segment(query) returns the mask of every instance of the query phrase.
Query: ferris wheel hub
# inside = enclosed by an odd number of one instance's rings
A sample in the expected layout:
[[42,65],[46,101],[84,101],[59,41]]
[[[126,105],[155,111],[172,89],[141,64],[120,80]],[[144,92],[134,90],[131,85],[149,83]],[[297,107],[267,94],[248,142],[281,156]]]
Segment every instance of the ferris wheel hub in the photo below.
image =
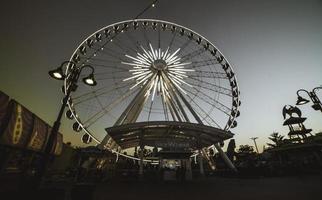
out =
[[167,69],[167,64],[165,60],[162,59],[158,59],[156,60],[152,63],[152,67],[157,70],[160,71],[164,70],[163,71]]

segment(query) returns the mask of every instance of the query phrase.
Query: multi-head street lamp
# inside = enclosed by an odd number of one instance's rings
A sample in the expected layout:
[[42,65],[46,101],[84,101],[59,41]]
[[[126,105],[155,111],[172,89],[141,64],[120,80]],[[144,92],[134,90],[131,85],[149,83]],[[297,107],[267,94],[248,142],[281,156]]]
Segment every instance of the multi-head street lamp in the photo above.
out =
[[49,71],[49,75],[53,78],[59,80],[64,80],[66,77],[63,71],[63,67],[67,65],[69,65],[74,75],[79,76],[83,68],[90,68],[92,71],[87,77],[83,78],[83,82],[88,85],[90,86],[94,86],[98,83],[95,81],[94,74],[94,69],[93,67],[89,65],[85,65],[81,67],[76,67],[75,69],[75,63],[71,61],[65,61],[57,68],[53,70]]
[[[45,150],[45,154],[44,159],[41,167],[40,165],[38,180],[40,181],[46,171],[47,166],[51,157],[50,153],[55,143],[59,129],[62,116],[67,105],[69,99],[72,92],[76,91],[77,87],[77,83],[79,79],[81,73],[83,69],[87,68],[91,69],[91,73],[83,79],[84,83],[90,86],[95,86],[97,83],[94,77],[94,68],[89,65],[84,65],[80,67],[76,66],[75,62],[69,61],[65,61],[57,68],[53,70],[49,71],[49,75],[53,78],[59,80],[64,80],[69,83],[64,92],[65,93],[59,113],[57,118],[52,128]],[[69,72],[65,74],[63,68],[67,66],[66,72]]]
[[322,113],[322,104],[320,100],[316,94],[316,90],[321,89],[322,89],[322,87],[316,87],[311,91],[310,92],[304,89],[299,89],[297,92],[298,99],[297,100],[296,105],[303,105],[311,101],[305,98],[300,95],[300,92],[304,92],[307,93],[311,100],[313,104],[312,107],[315,110],[320,110]]

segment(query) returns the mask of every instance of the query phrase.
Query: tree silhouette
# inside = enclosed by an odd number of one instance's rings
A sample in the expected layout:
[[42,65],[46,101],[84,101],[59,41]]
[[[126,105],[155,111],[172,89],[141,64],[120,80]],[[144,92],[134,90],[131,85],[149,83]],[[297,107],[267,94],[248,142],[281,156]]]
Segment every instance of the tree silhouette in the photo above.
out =
[[246,145],[240,145],[238,151],[238,153],[246,154],[250,154],[254,153],[254,150],[252,146]]
[[268,146],[272,148],[281,146],[283,144],[284,136],[281,135],[277,132],[273,132],[268,139],[269,139],[274,143],[267,143]]
[[237,161],[237,166],[244,169],[248,169],[253,166],[255,165],[256,155],[257,155],[254,151],[253,147],[249,145],[240,145],[238,151],[237,149],[236,159],[237,157],[236,163]]

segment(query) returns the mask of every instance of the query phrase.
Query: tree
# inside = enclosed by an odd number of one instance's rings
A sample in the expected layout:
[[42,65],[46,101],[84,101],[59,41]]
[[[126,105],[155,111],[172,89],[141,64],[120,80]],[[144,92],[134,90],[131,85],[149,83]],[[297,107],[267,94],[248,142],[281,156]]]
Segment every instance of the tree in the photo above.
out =
[[240,145],[238,151],[239,155],[240,153],[245,154],[250,154],[254,153],[254,150],[252,146],[246,145]]
[[240,145],[238,151],[237,149],[236,160],[237,166],[241,168],[248,169],[251,167],[255,165],[255,160],[256,162],[257,155],[254,151],[253,147],[249,145]]
[[284,136],[280,135],[278,132],[274,132],[270,135],[269,139],[274,143],[267,143],[268,146],[272,148],[281,146],[283,144]]

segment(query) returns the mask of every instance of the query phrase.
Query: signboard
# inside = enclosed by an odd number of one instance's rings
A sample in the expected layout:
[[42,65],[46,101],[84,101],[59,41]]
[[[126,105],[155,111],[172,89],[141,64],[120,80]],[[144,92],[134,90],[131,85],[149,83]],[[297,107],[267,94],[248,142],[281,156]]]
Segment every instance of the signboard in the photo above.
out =
[[155,142],[155,146],[163,148],[176,149],[181,149],[190,148],[191,146],[191,144],[190,143],[186,141],[170,140],[164,140],[162,141],[157,141]]
[[3,144],[13,146],[22,147],[26,147],[27,144],[33,127],[33,115],[30,111],[20,104],[13,100],[11,100],[9,104],[9,108],[8,112],[11,112],[8,123],[4,129],[0,139],[0,143]]
[[27,148],[33,150],[37,151],[41,151],[43,148],[46,141],[47,136],[48,132],[48,125],[42,120],[36,116],[35,115],[33,127],[31,135]]
[[60,155],[62,153],[63,145],[63,135],[60,133],[58,133],[56,142],[55,146],[54,155]]
[[0,93],[0,135],[2,135],[1,132],[1,126],[2,128],[3,124],[6,124],[5,120],[7,112],[8,105],[9,101],[9,97],[4,93],[1,90]]
[[[42,120],[27,109],[23,106],[14,100],[9,101],[9,97],[7,95],[0,91],[0,144],[16,147],[25,148],[36,151],[43,151],[47,142],[51,127]],[[63,137],[61,133],[58,133],[54,146],[51,152],[56,155],[60,155],[62,151],[63,145]]]

